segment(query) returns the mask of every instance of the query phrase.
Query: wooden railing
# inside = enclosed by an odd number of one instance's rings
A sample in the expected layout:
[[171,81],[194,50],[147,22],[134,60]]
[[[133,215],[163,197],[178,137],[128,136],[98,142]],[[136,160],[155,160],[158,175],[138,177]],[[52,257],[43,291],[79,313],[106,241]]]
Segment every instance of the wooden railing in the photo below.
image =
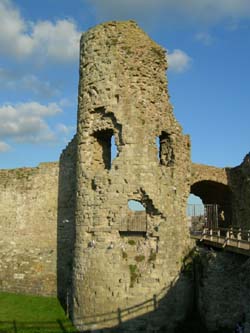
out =
[[191,238],[197,239],[202,242],[210,244],[221,248],[225,248],[229,249],[233,252],[239,252],[250,256],[250,230],[244,230],[240,228],[203,228],[202,232],[193,230],[190,232]]

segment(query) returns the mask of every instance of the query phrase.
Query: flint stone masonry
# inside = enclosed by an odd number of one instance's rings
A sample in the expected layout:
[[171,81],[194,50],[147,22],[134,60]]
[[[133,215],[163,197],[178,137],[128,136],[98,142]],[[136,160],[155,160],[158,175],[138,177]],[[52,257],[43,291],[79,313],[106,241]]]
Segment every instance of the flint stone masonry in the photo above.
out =
[[[165,51],[154,42],[133,21],[121,22],[109,22],[96,27],[83,34],[81,40],[77,133],[62,153],[58,163],[42,163],[36,168],[26,168],[0,171],[0,291],[45,295],[57,295],[77,327],[84,331],[101,332],[172,332],[178,323],[182,321],[192,308],[194,285],[190,271],[190,251],[194,246],[189,237],[186,213],[187,200],[190,193],[198,195],[205,204],[219,204],[225,213],[227,224],[250,230],[250,157],[249,153],[240,166],[233,168],[220,168],[192,163],[190,159],[190,140],[174,117],[168,94],[165,71],[167,67]],[[247,267],[239,257],[230,258],[230,254],[218,254],[217,262],[205,260],[207,267],[206,274],[200,277],[201,286],[198,298],[200,314],[206,319],[208,328],[215,329],[222,323],[223,307],[219,308],[213,313],[215,298],[211,297],[213,288],[224,279],[226,288],[223,292],[225,300],[232,290],[238,291],[237,278],[223,273],[224,268],[228,273],[231,260],[236,271],[245,276]],[[139,201],[145,208],[145,212],[132,212],[127,205],[130,200]],[[239,296],[235,303],[232,297],[225,324],[232,325],[231,314],[239,304]],[[117,155],[112,162],[111,153],[113,139],[117,147]],[[244,279],[246,295],[245,304],[249,304],[248,298],[249,286]]]
[[[140,305],[160,294],[162,303],[160,310],[154,316],[155,329],[165,326],[170,331],[174,326],[176,321],[183,319],[187,310],[187,305],[181,308],[179,300],[184,299],[189,289],[184,287],[178,289],[179,293],[170,296],[171,286],[180,276],[183,256],[187,253],[189,244],[186,217],[186,204],[189,193],[190,167],[189,137],[182,134],[182,129],[174,117],[169,100],[165,71],[167,66],[164,50],[147,36],[135,23],[136,22],[110,22],[96,27],[83,34],[81,41],[78,122],[76,228],[75,261],[73,273],[73,317],[75,325],[84,330],[115,326],[121,324],[137,331],[139,327],[132,319],[150,311]],[[128,214],[128,200],[137,200],[145,206],[147,217],[147,232],[146,237],[141,234],[134,235],[129,233],[123,236],[120,232],[120,223]],[[107,168],[108,150],[108,137],[114,135],[119,155],[112,163],[111,169]],[[160,143],[160,159],[158,155],[156,141],[158,136]],[[122,314],[131,306],[135,308],[123,318]],[[159,312],[174,313],[166,319]],[[141,324],[144,329],[149,329],[150,324],[145,321]],[[163,302],[169,296],[171,301]],[[150,255],[154,256],[154,261],[150,260]],[[114,316],[119,311],[121,315]],[[134,246],[130,245],[133,240]]]
[[250,230],[250,154],[247,154],[242,162],[239,166],[232,168],[220,168],[198,164],[192,164],[191,169],[191,183],[190,192],[200,197],[205,204],[218,204],[224,209],[228,223],[227,225],[221,225],[221,227],[237,227],[246,230]]
[[76,143],[77,137],[75,136],[63,151],[60,157],[59,166],[58,193],[57,243],[57,295],[62,305],[67,309],[68,305],[68,295],[71,294],[72,284],[72,271],[74,255],[75,233],[75,211],[76,189]]
[[192,163],[191,176],[191,186],[196,183],[201,182],[206,180],[207,181],[219,183],[224,185],[228,185],[229,183],[228,176],[228,172],[229,168],[221,168],[199,164]]
[[56,243],[57,219],[58,172],[58,163],[42,163],[36,168],[26,168],[11,170],[1,170],[0,173],[0,272],[0,287],[2,291],[20,292],[23,293],[49,295],[56,295],[56,271],[57,249]]
[[238,166],[230,170],[230,187],[232,190],[232,199],[233,197],[232,203],[233,225],[241,228],[246,230],[250,230],[250,154],[247,154],[244,159],[242,163]]
[[200,262],[197,277],[197,283],[198,297],[197,302],[198,308],[203,320],[206,324],[207,328],[212,332],[222,329],[230,329],[233,333],[236,323],[239,321],[244,322],[246,327],[245,333],[250,333],[250,313],[249,309],[250,295],[250,284],[249,280],[250,268],[250,261],[249,257],[231,253],[210,251],[205,249],[200,249]]

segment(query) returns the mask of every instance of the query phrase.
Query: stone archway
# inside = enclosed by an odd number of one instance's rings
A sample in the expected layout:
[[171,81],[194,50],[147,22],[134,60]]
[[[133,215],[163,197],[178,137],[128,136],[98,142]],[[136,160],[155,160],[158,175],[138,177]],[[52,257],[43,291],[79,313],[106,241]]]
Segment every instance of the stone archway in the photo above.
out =
[[232,194],[231,190],[229,186],[216,181],[206,180],[201,180],[191,185],[190,192],[191,193],[201,198],[204,205],[217,205],[218,213],[218,223],[219,227],[224,227],[224,228],[228,227],[232,225]]

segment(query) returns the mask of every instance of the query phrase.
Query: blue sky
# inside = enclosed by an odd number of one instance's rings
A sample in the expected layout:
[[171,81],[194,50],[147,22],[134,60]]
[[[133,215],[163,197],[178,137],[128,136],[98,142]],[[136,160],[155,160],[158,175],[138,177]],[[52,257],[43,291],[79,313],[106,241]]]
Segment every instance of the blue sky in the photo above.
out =
[[222,167],[239,165],[250,148],[250,92],[250,0],[109,0],[45,0],[41,1],[27,0],[0,0],[0,168],[12,168],[38,165],[41,161],[58,161],[60,152],[75,134],[77,105],[79,36],[82,32],[99,23],[109,20],[133,19],[157,42],[168,50],[169,69],[167,73],[169,85],[169,92],[174,109],[175,116],[182,125],[184,133],[190,134],[192,145],[192,158],[194,162]]

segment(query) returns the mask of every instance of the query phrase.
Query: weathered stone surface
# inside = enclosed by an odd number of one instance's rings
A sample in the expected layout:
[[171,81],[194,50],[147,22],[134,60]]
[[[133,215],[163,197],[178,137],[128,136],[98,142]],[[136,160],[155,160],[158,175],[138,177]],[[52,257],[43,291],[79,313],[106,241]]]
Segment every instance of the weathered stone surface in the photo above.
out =
[[192,164],[191,169],[191,185],[190,192],[202,198],[204,204],[219,204],[225,212],[226,215],[227,225],[221,225],[221,227],[239,227],[245,230],[250,230],[250,156],[248,153],[242,162],[239,166],[232,168],[220,168],[197,164]]
[[[131,325],[134,331],[138,331],[139,327],[150,330],[149,326],[154,322],[154,329],[165,326],[170,332],[176,321],[183,319],[188,307],[183,305],[188,288],[176,286],[184,284],[184,279],[180,278],[182,259],[188,249],[188,231],[186,225],[186,204],[189,193],[190,173],[189,137],[183,135],[180,126],[174,117],[168,96],[165,72],[166,66],[165,54],[162,48],[155,43],[133,22],[110,22],[93,28],[83,35],[81,42],[80,80],[79,88],[77,183],[75,260],[73,280],[73,316],[76,326],[86,329],[94,329],[119,325]],[[147,232],[136,235],[130,232],[123,234],[120,228],[121,220],[129,216],[128,203],[131,199],[140,201],[146,209],[147,223]],[[159,295],[156,301],[162,304],[149,321],[142,319],[140,325],[131,319],[141,317],[152,310],[154,295]],[[118,151],[118,155],[110,167],[109,155],[110,139],[114,135]],[[158,157],[156,141],[158,137],[160,142],[160,157]],[[143,306],[144,302],[151,303],[151,307]],[[162,311],[170,316],[159,316]]]
[[250,312],[249,308],[250,296],[250,284],[249,280],[250,268],[250,261],[249,257],[225,252],[217,252],[202,249],[200,254],[199,277],[197,278],[198,300],[198,309],[209,331],[215,331],[221,328],[226,328],[232,331],[238,321],[243,321],[247,327],[250,320]]
[[58,183],[58,163],[42,163],[36,168],[27,168],[11,170],[1,170],[0,173],[0,272],[0,287],[2,291],[7,291],[47,295],[56,295],[56,271],[57,249],[56,243],[57,223],[57,205]]
[[229,184],[228,175],[228,170],[230,170],[230,168],[221,168],[199,164],[192,163],[194,164],[192,164],[191,175],[192,173],[191,181],[191,185],[198,182],[205,181],[209,181],[224,184],[222,185],[227,185]]
[[247,154],[244,159],[241,165],[231,169],[230,174],[230,186],[232,190],[232,195],[233,199],[232,204],[232,208],[234,225],[241,228],[246,230],[250,230],[250,154]]
[[[250,160],[248,154],[240,166],[233,168],[220,168],[190,163],[190,137],[183,135],[181,127],[175,118],[169,100],[165,71],[167,66],[164,50],[154,42],[132,21],[123,22],[109,22],[91,29],[82,36],[81,43],[77,134],[62,153],[59,163],[42,163],[38,167],[12,170],[0,170],[0,290],[45,295],[57,295],[62,303],[69,311],[77,327],[98,332],[106,327],[108,332],[124,331],[147,332],[163,331],[172,332],[177,323],[183,320],[192,303],[193,293],[189,272],[183,270],[191,245],[186,220],[186,203],[190,192],[201,197],[204,203],[221,205],[228,225],[250,229]],[[246,308],[249,303],[248,264],[243,257],[220,253],[207,260],[199,296],[200,313],[206,319],[208,327],[212,329],[222,326],[231,326],[240,312],[245,311],[249,323],[249,312]],[[133,213],[128,206],[128,200],[137,200],[146,208],[144,213]],[[236,292],[236,302],[233,297],[223,320],[224,300]],[[118,153],[115,159],[111,160],[111,147],[112,137],[116,144]],[[245,296],[241,307],[239,295]],[[220,307],[215,304],[218,296]],[[230,265],[235,268],[231,275]]]
[[71,294],[72,278],[72,272],[75,237],[75,210],[76,188],[76,135],[63,151],[60,157],[59,166],[58,192],[57,237],[57,295],[62,305],[67,309],[69,306],[69,298]]

